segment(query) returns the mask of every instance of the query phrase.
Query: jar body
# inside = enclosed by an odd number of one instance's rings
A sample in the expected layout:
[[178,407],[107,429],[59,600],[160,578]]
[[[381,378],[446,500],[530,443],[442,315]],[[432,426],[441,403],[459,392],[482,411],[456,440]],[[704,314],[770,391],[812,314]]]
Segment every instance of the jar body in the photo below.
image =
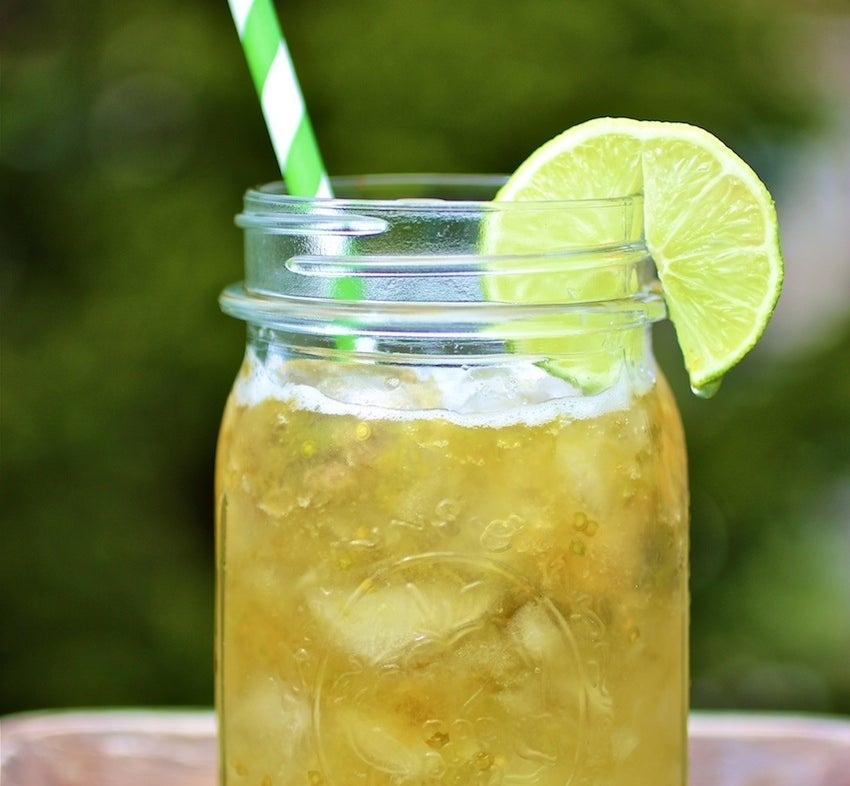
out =
[[462,358],[367,356],[306,351],[272,326],[250,325],[247,355],[225,410],[217,459],[218,637],[217,696],[223,784],[494,784],[682,785],[686,766],[687,654],[687,487],[682,429],[669,388],[652,363],[645,324],[622,331],[619,369],[600,390],[582,391],[534,357],[502,353],[469,363]]

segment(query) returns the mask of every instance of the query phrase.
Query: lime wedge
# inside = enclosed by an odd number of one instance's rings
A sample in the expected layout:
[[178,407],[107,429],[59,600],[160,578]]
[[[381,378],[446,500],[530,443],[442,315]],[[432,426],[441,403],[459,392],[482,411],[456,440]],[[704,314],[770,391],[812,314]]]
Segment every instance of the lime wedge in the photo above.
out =
[[[716,388],[724,374],[742,359],[761,337],[781,292],[783,269],[776,212],[771,196],[752,168],[709,132],[688,124],[599,117],[569,129],[537,149],[514,173],[496,196],[496,201],[598,199],[643,193],[644,225],[647,246],[654,261],[694,392],[707,394]],[[614,229],[602,213],[597,221],[548,222],[544,228],[501,219],[485,229],[484,247],[487,254],[509,254],[568,247],[579,242],[606,242]],[[515,300],[519,293],[525,303],[551,296],[552,281],[536,275],[534,284],[519,277],[492,276],[485,285],[490,299]],[[605,294],[591,290],[582,294],[592,301]]]

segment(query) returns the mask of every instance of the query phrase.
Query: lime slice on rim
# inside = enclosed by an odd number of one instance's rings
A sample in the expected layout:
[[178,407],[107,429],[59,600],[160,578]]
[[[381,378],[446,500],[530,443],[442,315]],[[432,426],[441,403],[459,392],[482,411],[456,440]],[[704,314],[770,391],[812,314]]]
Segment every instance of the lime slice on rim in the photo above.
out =
[[[724,374],[744,357],[763,334],[781,291],[783,268],[776,211],[766,187],[747,164],[711,133],[689,124],[600,117],[569,129],[538,148],[514,173],[496,196],[496,201],[598,199],[643,193],[645,241],[655,265],[694,392],[708,393],[715,389]],[[539,227],[501,219],[485,228],[484,251],[490,254],[512,254],[575,245],[577,231],[581,242],[606,242],[612,229],[603,217],[596,221],[547,223],[544,238]],[[551,300],[552,281],[536,276],[535,283],[515,277],[491,276],[485,284],[488,298],[528,302]],[[583,293],[590,302],[603,294],[592,290]]]

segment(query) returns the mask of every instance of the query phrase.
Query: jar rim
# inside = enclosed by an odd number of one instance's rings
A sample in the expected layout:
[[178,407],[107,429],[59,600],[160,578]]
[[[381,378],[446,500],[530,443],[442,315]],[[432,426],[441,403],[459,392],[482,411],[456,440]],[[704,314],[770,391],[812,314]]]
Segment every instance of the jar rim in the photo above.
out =
[[[505,174],[464,174],[416,173],[396,174],[384,173],[332,177],[330,181],[334,196],[304,196],[288,194],[284,181],[279,180],[248,187],[244,196],[246,208],[285,210],[294,207],[302,209],[309,205],[344,208],[348,207],[367,208],[379,210],[402,207],[406,210],[427,212],[434,209],[457,211],[486,208],[504,210],[565,209],[569,206],[587,208],[626,205],[643,200],[642,191],[610,197],[593,197],[570,199],[548,199],[494,202],[493,197],[509,178]],[[420,189],[425,193],[440,193],[446,196],[410,196],[410,188]],[[237,225],[241,225],[244,213],[237,216]],[[386,194],[382,196],[361,196],[361,194]],[[403,197],[391,194],[409,194]]]

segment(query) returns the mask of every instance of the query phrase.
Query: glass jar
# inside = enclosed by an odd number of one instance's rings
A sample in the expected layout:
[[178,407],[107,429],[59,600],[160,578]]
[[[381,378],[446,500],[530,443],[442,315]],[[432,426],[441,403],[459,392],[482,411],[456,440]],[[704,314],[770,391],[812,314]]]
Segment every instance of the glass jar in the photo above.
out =
[[641,196],[573,203],[492,203],[498,179],[377,177],[337,180],[334,200],[287,197],[279,184],[248,191],[238,223],[245,231],[246,281],[224,290],[221,307],[248,324],[247,351],[224,414],[217,459],[217,684],[222,784],[261,786],[545,785],[683,786],[686,767],[687,665],[687,489],[684,440],[674,400],[652,357],[649,328],[666,314],[643,241]]

